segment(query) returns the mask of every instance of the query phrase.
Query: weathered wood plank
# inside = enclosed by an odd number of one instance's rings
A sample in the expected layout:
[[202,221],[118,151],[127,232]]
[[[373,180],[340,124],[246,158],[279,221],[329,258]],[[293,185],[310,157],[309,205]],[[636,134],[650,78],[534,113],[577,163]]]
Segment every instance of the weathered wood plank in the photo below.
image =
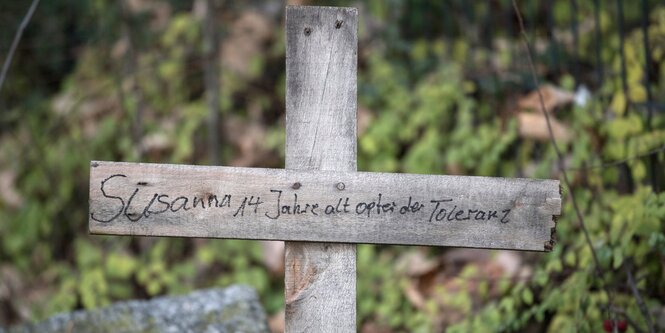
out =
[[[357,47],[357,10],[353,8],[311,7],[287,7],[286,20],[286,169],[314,170],[356,171]],[[286,332],[326,332],[334,328],[338,332],[356,332],[356,245],[347,244],[286,242],[285,247],[285,276]]]
[[559,215],[562,206],[558,180],[542,180],[457,176],[294,170],[106,162],[96,162],[92,163],[90,179],[90,232],[100,234],[199,237],[333,242],[399,244],[511,249],[542,251],[547,250],[554,226],[553,215]]

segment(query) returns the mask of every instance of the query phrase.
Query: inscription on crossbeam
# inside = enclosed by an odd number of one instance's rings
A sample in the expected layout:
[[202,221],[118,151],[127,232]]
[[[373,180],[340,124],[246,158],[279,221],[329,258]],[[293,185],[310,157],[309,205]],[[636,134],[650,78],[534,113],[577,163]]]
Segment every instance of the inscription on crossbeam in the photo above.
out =
[[90,208],[90,230],[97,233],[234,238],[374,243],[411,244],[548,250],[552,243],[551,230],[554,226],[553,215],[558,215],[560,210],[558,181],[496,178],[350,172],[301,171],[271,169],[94,162],[91,169]]
[[123,217],[133,222],[144,221],[163,214],[170,215],[186,214],[190,210],[222,209],[222,215],[232,219],[248,216],[276,220],[292,215],[315,217],[346,215],[356,216],[360,218],[370,218],[383,215],[392,215],[415,216],[418,220],[430,222],[449,221],[472,221],[510,223],[510,208],[493,210],[478,206],[473,209],[459,208],[454,198],[432,198],[421,201],[416,200],[413,195],[408,197],[396,197],[379,193],[369,199],[345,196],[337,197],[331,193],[331,200],[326,202],[312,201],[302,195],[299,197],[296,189],[270,189],[260,193],[247,194],[209,193],[204,196],[190,193],[178,194],[146,190],[149,200],[141,202],[138,198],[146,197],[141,190],[149,184],[145,182],[139,182],[129,196],[125,198],[106,192],[113,185],[112,180],[128,177],[123,174],[115,174],[101,181],[99,189],[111,210],[115,209],[115,214],[110,217],[99,217],[92,213],[90,217],[94,221],[104,223],[112,222]]

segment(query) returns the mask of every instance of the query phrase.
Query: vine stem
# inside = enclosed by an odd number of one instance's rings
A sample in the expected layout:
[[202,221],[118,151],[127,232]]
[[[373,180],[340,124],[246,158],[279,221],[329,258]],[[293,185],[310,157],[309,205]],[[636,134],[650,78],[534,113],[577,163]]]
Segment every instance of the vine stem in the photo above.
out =
[[22,37],[24,31],[31,19],[40,1],[41,0],[33,0],[33,1],[28,11],[19,26],[14,38],[8,54],[5,59],[2,69],[0,73],[0,92],[2,89],[2,87],[5,80],[15,52]]
[[654,324],[646,304],[641,296],[636,284],[635,279],[632,272],[632,261],[629,261],[624,267],[626,271],[627,279],[628,284],[637,302],[639,308],[646,320],[648,327],[649,333],[655,333]]
[[[603,272],[595,249],[592,242],[582,214],[577,202],[572,186],[566,171],[563,154],[558,147],[554,136],[548,111],[544,102],[544,98],[540,89],[540,83],[536,73],[534,62],[532,56],[532,49],[525,28],[521,13],[517,4],[517,0],[512,0],[513,7],[518,20],[520,31],[527,53],[528,62],[533,81],[536,87],[542,112],[545,118],[549,135],[550,141],[554,148],[557,159],[557,165],[562,176],[565,184],[569,191],[569,195],[579,224],[583,232],[586,242],[590,249],[595,266],[595,272],[598,277],[598,279],[602,281]],[[608,287],[603,282],[603,287],[608,297],[609,308],[613,308],[613,299],[612,294]]]

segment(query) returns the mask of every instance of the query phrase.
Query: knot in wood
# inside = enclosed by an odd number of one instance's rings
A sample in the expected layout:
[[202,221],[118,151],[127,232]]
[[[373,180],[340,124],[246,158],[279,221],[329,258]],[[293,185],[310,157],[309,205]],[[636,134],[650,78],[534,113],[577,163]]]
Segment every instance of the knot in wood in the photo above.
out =
[[302,186],[300,182],[297,182],[292,185],[292,189],[296,190],[300,188]]
[[335,24],[335,28],[338,29],[340,29],[342,26],[344,22],[343,20],[336,20]]

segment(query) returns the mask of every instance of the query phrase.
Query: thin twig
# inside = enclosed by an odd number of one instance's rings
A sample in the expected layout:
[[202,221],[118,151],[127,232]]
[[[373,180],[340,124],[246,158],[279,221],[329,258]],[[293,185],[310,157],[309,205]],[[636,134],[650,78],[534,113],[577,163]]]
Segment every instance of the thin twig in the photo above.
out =
[[4,62],[2,70],[0,73],[0,92],[4,82],[15,52],[22,37],[24,31],[32,17],[40,0],[33,0],[33,1],[28,11],[19,26],[14,38],[8,54]]
[[206,11],[204,21],[203,37],[204,39],[204,61],[205,71],[204,75],[205,93],[206,98],[209,109],[208,120],[208,144],[210,165],[218,165],[220,162],[219,154],[220,140],[219,130],[220,98],[219,93],[220,89],[219,78],[219,71],[218,67],[220,47],[217,31],[218,31],[215,20],[216,8],[214,0],[205,0]]
[[616,0],[619,37],[620,54],[621,76],[622,90],[624,97],[627,102],[625,104],[624,110],[621,110],[625,113],[627,110],[629,105],[631,105],[631,101],[630,97],[628,93],[627,74],[626,63],[625,48],[624,15],[623,4],[623,0]]
[[[650,74],[652,61],[648,30],[649,30],[649,6],[647,0],[642,0],[642,25],[643,44],[645,55],[644,84],[647,94],[647,117],[646,124],[647,130],[652,130],[653,108],[652,109],[653,100],[651,85],[651,81]],[[651,155],[649,159],[650,161],[650,178],[653,190],[657,194],[660,190],[659,174],[660,166],[657,158],[655,155]]]
[[628,261],[627,265],[623,265],[626,271],[627,281],[632,293],[635,298],[639,308],[646,321],[648,330],[651,333],[655,333],[654,324],[648,309],[636,285],[634,277],[632,271],[632,262]]
[[603,65],[601,55],[601,47],[602,37],[600,29],[600,8],[599,0],[593,0],[594,10],[594,26],[595,48],[595,54],[597,70],[597,83],[599,86],[602,84],[604,75]]
[[[575,198],[575,195],[565,168],[563,155],[556,143],[552,128],[548,110],[545,105],[543,96],[540,88],[540,83],[536,73],[535,66],[532,57],[532,49],[524,25],[521,13],[515,0],[511,0],[519,23],[520,30],[526,50],[528,62],[533,81],[536,86],[542,111],[546,120],[549,136],[557,157],[557,163],[565,184],[569,191],[569,195],[580,226],[583,232],[586,242],[590,248],[593,260],[595,264],[595,272],[599,279],[602,280],[602,274],[600,262],[592,242],[582,214]],[[604,283],[603,286],[607,294],[610,307],[613,305],[613,298],[611,292]]]
[[134,36],[134,31],[132,31],[134,24],[125,0],[119,2],[125,37],[128,41],[127,50],[125,54],[126,69],[126,74],[130,76],[132,96],[136,99],[134,113],[132,132],[134,146],[138,159],[142,159],[143,149],[142,139],[143,135],[143,123],[144,99],[137,74],[138,67],[138,63],[137,59],[139,55],[137,49],[137,45]]

